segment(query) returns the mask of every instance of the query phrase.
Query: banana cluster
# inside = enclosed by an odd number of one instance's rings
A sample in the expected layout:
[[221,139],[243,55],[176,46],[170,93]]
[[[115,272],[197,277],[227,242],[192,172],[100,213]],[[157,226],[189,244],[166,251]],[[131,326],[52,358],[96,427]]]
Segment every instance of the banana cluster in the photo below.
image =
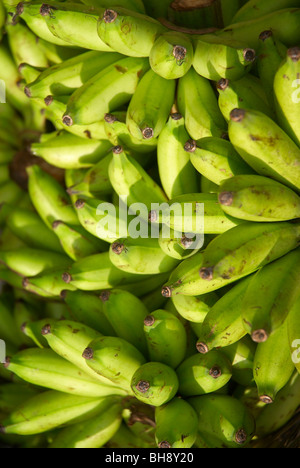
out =
[[0,367],[0,440],[3,445],[25,448],[246,448],[283,427],[294,415],[300,403],[300,220],[300,10],[298,0],[220,0],[216,1],[160,0],[101,0],[29,1],[0,0],[0,284],[0,355],[4,362]]

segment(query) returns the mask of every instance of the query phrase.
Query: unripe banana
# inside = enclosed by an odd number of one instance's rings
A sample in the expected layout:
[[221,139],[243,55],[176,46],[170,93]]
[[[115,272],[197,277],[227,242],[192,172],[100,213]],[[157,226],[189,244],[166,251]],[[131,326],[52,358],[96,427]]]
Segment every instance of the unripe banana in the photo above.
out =
[[26,337],[33,341],[38,348],[49,348],[48,342],[47,341],[41,333],[41,330],[45,323],[45,321],[49,321],[46,319],[41,319],[39,320],[35,320],[31,321],[31,320],[24,322],[21,327],[21,330]]
[[100,397],[115,394],[123,395],[127,393],[112,386],[101,384],[71,363],[59,356],[51,349],[28,348],[6,359],[5,366],[12,372],[17,375],[25,381],[38,386],[76,395],[90,397]]
[[69,95],[84,84],[88,80],[110,65],[119,60],[122,56],[116,53],[103,53],[96,51],[89,51],[82,53],[59,64],[52,65],[44,71],[34,80],[26,86],[26,93],[28,97],[44,99],[50,95],[61,96],[65,96]]
[[243,300],[243,310],[242,315],[245,329],[255,342],[261,342],[267,340],[270,335],[280,327],[288,315],[295,302],[299,296],[299,262],[300,250],[296,249],[262,268],[252,277]]
[[238,175],[224,181],[220,184],[218,196],[219,203],[225,213],[230,216],[248,221],[264,222],[285,221],[300,218],[300,198],[294,191],[282,184],[269,178],[258,175]]
[[192,237],[188,237],[179,233],[176,233],[176,231],[170,230],[170,237],[165,237],[163,229],[161,235],[158,240],[160,247],[165,254],[175,259],[179,260],[183,260],[193,255],[198,252],[203,245],[203,239],[199,238],[198,240],[196,236]]
[[213,137],[206,137],[197,142],[189,140],[185,145],[185,149],[190,155],[190,160],[192,164],[201,175],[218,185],[225,180],[236,175],[245,174],[252,174],[253,172],[252,168],[246,164],[229,141],[221,138]]
[[159,245],[157,238],[139,238],[135,239],[127,238],[122,238],[111,244],[109,252],[109,257],[113,265],[124,272],[139,275],[152,275],[169,272],[176,266],[178,265],[179,261],[165,254]]
[[273,31],[269,30],[270,31],[263,31],[260,35],[260,45],[258,50],[257,67],[258,74],[267,96],[270,108],[274,111],[274,115],[276,115],[275,111],[274,88],[274,78],[287,53],[287,47],[283,44],[274,36]]
[[300,150],[284,131],[272,120],[267,116],[258,111],[250,110],[234,109],[231,113],[231,120],[229,124],[229,136],[232,143],[243,159],[255,170],[261,175],[264,175],[275,179],[298,190],[300,186],[300,174],[297,169],[300,158]]
[[276,0],[271,4],[266,0],[259,0],[261,1],[254,0],[250,0],[245,3],[237,12],[232,20],[232,24],[241,22],[246,21],[250,21],[254,19],[262,17],[270,13],[283,9],[291,7],[296,7],[298,3],[293,0]]
[[155,437],[158,448],[192,448],[196,439],[198,427],[198,418],[196,413],[192,406],[186,401],[180,398],[175,397],[173,400],[162,406],[155,409],[155,420],[156,424]]
[[75,124],[84,125],[91,124],[103,119],[106,114],[115,110],[128,103],[135,92],[140,79],[149,68],[149,62],[146,58],[126,57],[120,59],[97,74],[74,92],[68,101],[67,108],[62,120],[65,125],[70,126]]
[[288,382],[292,376],[295,368],[292,358],[290,348],[287,330],[287,320],[285,320],[281,326],[277,328],[267,340],[258,344],[254,357],[253,370],[254,379],[256,383],[260,400],[267,404],[273,403],[276,398],[278,393]]
[[187,349],[187,336],[184,326],[179,319],[170,312],[162,309],[159,309],[146,316],[144,320],[144,332],[146,337],[150,360],[154,362],[161,362],[175,369],[183,360],[185,357]]
[[226,347],[222,348],[223,354],[227,356],[230,361],[232,365],[232,378],[236,383],[245,387],[251,387],[255,386],[253,374],[253,365],[254,357],[257,345],[254,343],[248,335],[247,335],[235,343]]
[[177,94],[177,103],[179,112],[183,115],[187,131],[192,139],[197,140],[210,136],[221,137],[227,132],[227,126],[218,106],[217,98],[209,81],[198,74],[194,69],[190,69],[188,73],[179,79]]
[[[299,243],[299,225],[290,223],[254,223],[248,222],[235,227],[212,240],[203,252],[182,262],[177,271],[174,270],[170,279],[163,289],[163,294],[170,297],[174,294],[200,295],[220,288],[246,276],[253,273],[263,266],[281,257],[296,248]],[[251,254],[251,265],[247,262]]]
[[172,296],[171,300],[177,311],[185,320],[196,323],[202,323],[213,305],[217,302],[218,298],[217,294],[214,292],[205,295],[199,296],[194,296],[176,295]]
[[117,7],[113,9],[106,9],[100,17],[98,21],[98,34],[101,40],[112,49],[122,54],[132,57],[149,57],[150,52],[157,37],[167,29],[155,19],[143,14],[124,8]]
[[71,284],[67,284],[63,281],[62,277],[65,271],[66,270],[61,269],[59,270],[52,271],[47,271],[39,275],[32,277],[27,277],[23,278],[22,283],[22,287],[27,291],[37,295],[38,296],[50,299],[50,298],[58,300],[62,291],[63,290],[68,289],[73,291],[77,288]]
[[159,36],[154,43],[149,55],[149,59],[152,70],[160,76],[166,79],[179,79],[187,73],[193,64],[194,54],[194,49],[193,44],[189,37],[181,32],[169,31]]
[[70,448],[80,449],[102,448],[113,437],[120,427],[122,420],[122,405],[118,398],[111,397],[103,399],[103,407],[99,409],[96,415],[85,422],[74,424],[60,431],[49,446],[50,449],[56,449],[61,448],[65,449]]
[[116,385],[124,389],[127,393],[132,394],[130,384],[132,377],[136,371],[138,369],[145,363],[145,359],[138,349],[124,339],[117,337],[99,337],[90,342],[87,348],[83,350],[82,356],[85,361],[87,366],[96,374],[109,380]]
[[97,411],[103,404],[103,398],[95,398],[72,395],[61,392],[50,390],[37,395],[31,398],[19,406],[2,422],[1,431],[6,434],[14,434],[27,435],[43,433],[62,426],[68,425],[82,421],[86,421],[95,415]]
[[244,405],[237,399],[228,395],[222,395],[215,394],[211,395],[203,395],[198,397],[190,398],[188,401],[194,408],[199,419],[198,431],[204,442],[210,445],[212,444],[214,448],[220,447],[234,448],[247,446],[254,435],[255,431],[255,420]]
[[[23,328],[25,323],[29,321],[34,321],[38,319],[38,315],[36,309],[24,300],[15,298],[15,302],[13,310],[13,315],[16,326],[19,331],[23,332]],[[22,333],[24,345],[32,347],[34,341],[23,333]]]
[[27,167],[27,172],[29,177],[28,188],[30,197],[35,208],[42,219],[51,230],[52,227],[52,223],[57,220],[63,221],[72,225],[78,225],[79,223],[78,218],[69,198],[64,189],[51,175],[47,173],[37,165]]
[[8,383],[1,383],[0,388],[0,411],[8,414],[14,410],[18,406],[30,398],[39,393],[39,389],[38,389],[33,386],[28,385],[25,383],[20,383],[10,382]]
[[14,319],[13,313],[13,309],[9,302],[7,296],[6,298],[2,292],[0,299],[0,333],[1,339],[10,343],[17,348],[22,345],[23,340],[19,330]]
[[181,363],[179,367],[176,370],[179,382],[179,393],[185,397],[200,395],[215,392],[223,387],[228,383],[232,376],[232,367],[230,362],[227,357],[217,350],[213,350],[205,355],[197,353],[191,356]]
[[[246,331],[244,327],[242,315],[243,309],[243,299],[252,276],[250,276],[237,283],[228,291],[212,306],[200,327],[200,334],[196,345],[197,349],[200,353],[204,354],[215,348],[221,348],[232,345],[240,340],[246,335]],[[226,310],[226,314],[224,314],[224,310]]]
[[126,340],[134,346],[146,357],[148,352],[146,339],[144,333],[144,321],[149,313],[147,309],[141,300],[133,294],[127,291],[118,289],[114,289],[109,291],[102,291],[100,295],[100,299],[102,303],[103,313],[112,327],[115,335]]
[[[129,10],[144,14],[145,12],[145,7],[142,0],[114,0],[113,4],[116,6],[129,9]],[[108,7],[111,2],[107,0],[85,0],[81,3],[85,3],[83,4],[88,5],[99,7],[99,6],[104,8]]]
[[24,195],[24,192],[14,181],[10,179],[10,180],[0,186],[0,203],[6,203],[14,205],[14,204],[18,204]]
[[[175,99],[175,93],[176,81],[163,78],[150,69],[143,76],[137,86],[136,90],[129,103],[127,111],[126,123],[130,133],[135,138],[141,140],[145,139],[150,140],[159,136],[167,121]],[[155,105],[156,102],[160,102],[160,105]]]
[[173,399],[177,393],[179,384],[177,376],[175,372],[171,367],[159,362],[148,362],[145,364],[140,366],[133,375],[131,382],[131,387],[134,394],[137,399],[149,405],[157,407],[164,405]]
[[217,81],[221,79],[221,78],[235,81],[240,79],[250,71],[256,58],[256,51],[247,47],[239,42],[223,40],[213,35],[204,35],[195,37],[195,51],[193,63],[193,67],[199,75],[210,80]]
[[226,121],[229,122],[231,118],[231,112],[235,109],[239,109],[259,111],[273,120],[275,116],[274,111],[270,108],[266,93],[260,80],[251,74],[249,74],[236,81],[231,81],[227,79],[220,79],[217,83],[217,90],[219,94],[218,102],[220,110]]
[[295,142],[299,147],[300,143],[300,126],[298,120],[300,105],[299,90],[300,82],[299,78],[300,70],[300,47],[293,47],[288,50],[285,59],[280,65],[276,73],[274,81],[274,88],[276,107],[278,119],[281,126],[286,132]]
[[162,130],[158,138],[157,155],[158,168],[162,187],[170,200],[177,196],[188,193],[196,193],[199,189],[199,177],[191,164],[189,154],[185,151],[184,146],[188,140],[189,136],[185,128],[184,119],[180,113],[171,113],[167,123]]
[[[33,66],[23,62],[19,65],[18,69],[20,74],[25,82],[26,85],[36,80],[45,69],[46,68],[39,68],[33,67]],[[25,86],[24,89],[25,91]],[[39,101],[34,101],[37,102]]]

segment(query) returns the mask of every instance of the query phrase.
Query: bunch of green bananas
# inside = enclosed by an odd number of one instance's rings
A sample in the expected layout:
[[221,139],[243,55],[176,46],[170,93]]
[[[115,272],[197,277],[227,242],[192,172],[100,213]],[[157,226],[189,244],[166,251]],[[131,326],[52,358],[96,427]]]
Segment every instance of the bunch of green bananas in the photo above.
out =
[[0,0],[0,361],[0,444],[21,448],[245,448],[280,429],[292,418],[300,404],[300,223],[300,9],[298,0],[80,0],[16,2],[12,0]]

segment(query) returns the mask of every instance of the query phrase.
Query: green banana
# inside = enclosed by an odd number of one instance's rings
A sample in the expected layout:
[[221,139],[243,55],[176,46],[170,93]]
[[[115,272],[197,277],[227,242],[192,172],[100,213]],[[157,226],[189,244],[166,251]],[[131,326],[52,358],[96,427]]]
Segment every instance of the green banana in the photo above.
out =
[[300,128],[298,120],[299,108],[300,108],[299,87],[300,83],[299,79],[300,69],[300,47],[293,47],[287,50],[285,58],[278,68],[275,75],[274,82],[274,90],[276,107],[278,119],[281,126],[286,132],[295,142],[299,147],[300,143]]
[[190,161],[189,155],[185,153],[184,146],[189,138],[189,136],[185,128],[184,119],[181,114],[175,113],[171,113],[169,119],[159,135],[157,149],[157,160],[161,184],[168,198],[171,199],[177,196],[188,193],[196,193],[199,189],[199,178]]
[[193,67],[199,75],[210,80],[217,81],[221,79],[226,79],[235,81],[240,79],[250,71],[256,58],[256,51],[241,44],[239,42],[223,40],[212,34],[208,35],[196,36],[194,40],[195,48],[193,63]]
[[261,175],[265,175],[293,188],[300,189],[299,174],[297,169],[300,159],[300,150],[284,131],[271,119],[266,115],[254,110],[235,109],[230,113],[231,120],[229,123],[229,136],[232,143],[243,159],[256,171]]
[[62,119],[65,125],[70,126],[75,124],[84,125],[92,124],[104,118],[105,114],[113,111],[128,103],[135,92],[138,84],[141,78],[150,67],[148,59],[131,57],[126,57],[118,60],[104,69],[87,81],[72,94],[67,104],[66,111]]
[[[218,236],[211,241],[204,251],[182,262],[178,269],[173,271],[168,283],[163,287],[163,294],[170,297],[174,294],[201,295],[218,289],[253,273],[263,266],[281,257],[298,246],[298,225],[286,222],[278,223],[256,223],[246,222]],[[251,264],[247,261],[251,255]]]
[[124,272],[139,275],[152,275],[169,272],[179,263],[179,260],[173,258],[165,254],[159,245],[158,239],[154,238],[139,238],[135,239],[127,238],[121,238],[111,244],[109,251],[109,257],[113,265]]
[[112,49],[122,54],[132,57],[149,57],[150,52],[158,35],[164,32],[167,29],[155,19],[143,14],[124,8],[117,7],[113,9],[106,9],[103,14],[99,17],[98,24],[98,34],[100,39]]
[[1,424],[1,431],[5,434],[12,434],[29,435],[42,433],[67,425],[74,424],[81,421],[86,421],[97,414],[97,410],[103,405],[103,398],[93,398],[67,394],[53,390],[50,390],[34,396],[17,407]]
[[[172,230],[170,230],[170,237],[166,238],[162,229],[162,235],[158,238],[159,245],[163,252],[167,255],[175,259],[179,260],[183,260],[193,255],[198,252],[203,245],[203,239],[199,236],[195,235],[194,237],[183,235]],[[193,245],[193,248],[190,247]]]
[[[142,0],[114,0],[113,4],[116,6],[129,9],[130,10],[135,11],[139,13],[145,13],[145,7]],[[82,0],[82,3],[93,6],[106,8],[109,7],[111,2],[108,0]]]
[[245,163],[230,142],[224,139],[216,137],[206,137],[197,142],[195,141],[188,140],[184,146],[185,150],[190,154],[190,161],[195,168],[201,175],[218,185],[223,181],[237,175],[244,174],[252,174],[253,172],[252,168]]
[[[121,147],[118,146],[113,148],[113,157],[109,167],[109,179],[116,193],[122,201],[126,203],[130,208],[130,214],[139,212],[139,217],[148,221],[148,213],[151,209],[151,205],[157,203],[163,203],[167,201],[167,197],[162,189],[136,160],[126,151]],[[144,212],[146,208],[146,213]]]
[[219,203],[226,214],[230,216],[248,221],[264,222],[285,221],[300,218],[300,198],[294,191],[282,184],[270,178],[257,175],[239,175],[223,181],[220,185],[218,196]]
[[[126,125],[126,111],[121,115],[114,113],[104,115],[104,125],[107,137],[111,143],[115,146],[122,146],[133,152],[133,155],[136,151],[141,156],[145,157],[144,155],[152,152],[156,150],[158,142],[157,139],[141,140],[133,137]],[[140,158],[142,162],[142,157],[140,157]]]
[[6,18],[6,12],[5,7],[2,1],[1,0],[0,7],[0,40],[2,40]]
[[39,275],[32,277],[27,277],[23,278],[22,283],[22,287],[27,291],[37,295],[38,296],[46,298],[59,299],[61,292],[66,289],[72,290],[72,291],[77,289],[71,284],[67,284],[63,281],[62,277],[65,271],[64,269],[58,269],[60,270],[47,271]]
[[194,408],[199,419],[198,431],[204,442],[210,445],[212,444],[214,448],[221,447],[231,448],[246,447],[255,433],[255,420],[244,404],[234,397],[227,395],[211,394],[213,395],[206,395],[190,398],[188,401]]
[[219,37],[225,40],[234,40],[249,44],[247,46],[256,50],[259,46],[259,36],[262,31],[269,30],[271,29],[279,40],[287,46],[293,46],[298,43],[300,38],[298,26],[299,22],[300,10],[299,8],[283,8],[285,9],[280,9],[264,16],[248,21],[243,21],[230,25],[224,29],[216,32],[215,34]]
[[133,434],[131,430],[130,430],[123,421],[118,430],[110,439],[105,446],[107,448],[129,449],[136,448],[154,448],[156,447],[155,443],[146,442],[138,435]]
[[218,106],[218,102],[210,82],[206,79],[198,74],[194,69],[190,69],[188,73],[179,79],[177,94],[177,103],[179,112],[183,115],[187,131],[191,138],[195,140],[210,136],[221,137],[227,132],[227,126]]
[[82,354],[87,366],[96,374],[109,380],[116,385],[119,386],[128,393],[132,394],[131,386],[130,385],[132,377],[135,373],[145,362],[145,358],[144,357],[137,348],[122,338],[116,337],[99,337],[90,342],[87,348],[85,348]]
[[27,168],[28,178],[29,176],[28,185],[29,194],[33,205],[43,221],[51,230],[53,221],[60,220],[71,225],[78,225],[79,221],[76,212],[73,207],[69,198],[64,189],[57,180],[37,165],[32,165]]
[[273,404],[269,405],[265,405],[259,414],[256,419],[256,435],[261,438],[273,433],[284,426],[293,416],[295,414],[299,404],[300,377],[298,372],[295,372],[287,384],[279,391]]
[[66,47],[57,45],[44,40],[39,37],[39,43],[47,58],[51,65],[62,63],[67,60],[80,54],[80,50],[76,47],[72,48],[73,47]]
[[113,330],[113,334],[127,341],[137,348],[145,357],[148,354],[147,343],[144,333],[144,321],[149,313],[147,309],[141,300],[129,291],[116,289],[105,291],[101,291],[100,298],[102,305],[103,313]]
[[[150,69],[144,75],[139,82],[135,91],[129,103],[127,111],[126,124],[131,135],[137,139],[142,140],[150,140],[159,136],[167,121],[175,99],[176,80],[172,79],[168,80],[160,76]],[[156,104],[160,101],[160,105]]]
[[283,44],[274,36],[273,31],[269,30],[270,31],[263,31],[260,36],[260,46],[258,50],[257,65],[258,74],[268,99],[268,103],[270,107],[276,116],[275,110],[274,89],[274,82],[275,76],[287,53],[287,47]]
[[5,264],[6,266],[20,275],[25,276],[35,276],[47,271],[57,268],[68,268],[72,262],[70,260],[66,255],[62,254],[39,249],[34,249],[27,247],[0,252],[0,262]]
[[39,390],[32,386],[30,386],[25,383],[20,383],[10,382],[8,383],[1,383],[0,388],[0,411],[8,414],[13,411],[16,407],[20,405],[31,397],[38,394]]
[[195,296],[175,295],[171,297],[171,301],[175,307],[178,313],[186,320],[190,322],[198,323],[202,323],[213,305],[217,302],[218,298],[217,294],[214,292],[205,295],[199,296]]
[[160,362],[153,362],[149,361],[138,368],[132,377],[131,386],[133,392],[136,398],[144,403],[157,407],[164,405],[174,398],[178,390],[179,382],[175,371],[170,367]]
[[115,394],[125,395],[124,391],[111,386],[104,385],[92,378],[74,365],[56,354],[52,349],[29,348],[21,351],[13,356],[7,358],[5,366],[12,372],[17,375],[25,381],[37,386],[81,396],[92,397],[100,397]]
[[232,367],[230,362],[227,357],[217,350],[213,350],[205,355],[199,354],[194,354],[183,361],[176,370],[179,382],[179,393],[185,397],[189,397],[199,395],[215,392],[223,387],[228,383],[232,376]]
[[169,31],[158,36],[151,49],[149,57],[150,64],[153,71],[163,78],[171,80],[174,79],[178,79],[186,74],[193,64],[194,56],[194,49],[193,44],[189,37],[181,32]]
[[26,85],[37,79],[44,70],[44,68],[38,68],[23,62],[19,65],[18,70],[20,74],[25,82],[24,89],[24,93],[25,91],[25,85]]
[[122,405],[118,398],[108,397],[103,400],[102,408],[97,411],[97,415],[85,422],[74,424],[61,430],[56,436],[53,441],[49,446],[50,449],[67,448],[83,449],[99,448],[103,447],[116,433],[119,429],[122,422]]
[[256,77],[251,74],[249,74],[236,81],[230,81],[227,79],[220,79],[217,84],[217,88],[219,95],[218,101],[219,107],[226,121],[229,122],[231,117],[231,112],[235,109],[241,109],[258,111],[274,120],[274,111],[269,107],[269,103],[261,81]]
[[39,46],[37,38],[35,34],[25,25],[19,22],[16,23],[8,21],[6,25],[6,30],[8,38],[9,47],[11,51],[15,61],[18,66],[22,63],[26,63],[35,67],[48,67],[48,60],[45,55],[43,51]]
[[266,341],[258,344],[254,357],[253,366],[253,371],[254,379],[258,389],[258,395],[261,401],[267,404],[273,403],[276,398],[278,393],[288,382],[294,373],[295,367],[291,355],[287,329],[287,321],[285,320],[281,326],[276,329]]
[[118,60],[122,57],[119,53],[103,53],[95,51],[84,52],[61,63],[53,65],[45,70],[34,80],[27,85],[25,91],[28,97],[44,99],[50,95],[61,96],[65,96],[69,95],[84,84],[88,80],[104,69]]
[[232,378],[236,383],[245,387],[254,387],[255,385],[253,374],[253,365],[254,357],[257,346],[248,335],[247,335],[235,343],[226,347],[222,348],[223,354],[227,356],[230,361],[232,365]]
[[155,422],[156,424],[155,437],[158,448],[192,448],[196,439],[198,427],[198,418],[196,413],[192,406],[186,401],[180,398],[176,397],[173,400],[162,406],[155,409]]
[[31,151],[33,155],[40,157],[48,163],[56,167],[64,169],[69,169],[88,168],[92,166],[100,160],[105,157],[111,148],[111,143],[107,140],[101,140],[85,139],[65,131],[57,131],[50,138],[45,141],[35,142],[31,144]]
[[161,362],[175,369],[184,359],[187,351],[187,336],[184,326],[179,319],[170,312],[162,309],[159,309],[146,316],[144,320],[144,333],[146,338],[150,360],[154,362]]
[[91,235],[84,229],[77,226],[76,225],[76,229],[61,221],[57,220],[52,224],[53,230],[59,239],[64,251],[69,257],[75,261],[79,260],[88,256],[99,253],[101,251],[105,251],[107,244],[99,239],[95,239],[95,237]]
[[244,327],[242,315],[243,311],[243,300],[249,284],[251,280],[251,276],[237,283],[218,300],[211,308],[199,328],[198,339],[196,347],[200,353],[205,354],[215,348],[222,348],[238,342],[246,335],[246,331]]
[[38,348],[49,348],[47,341],[41,333],[41,330],[45,323],[45,319],[42,319],[38,320],[29,320],[23,323],[21,327],[21,330],[25,336],[29,338]]
[[11,345],[17,348],[23,344],[23,338],[18,328],[14,319],[13,312],[13,307],[11,306],[2,292],[0,299],[0,334],[1,338],[6,342],[11,343]]
[[298,7],[298,2],[294,0],[276,0],[270,4],[267,0],[261,0],[259,1],[255,0],[251,0],[246,2],[237,12],[232,20],[232,24],[245,21],[250,21],[256,18],[264,16],[275,11],[291,7]]
[[218,196],[214,193],[209,194],[203,193],[191,193],[175,197],[167,203],[162,203],[156,211],[152,209],[149,215],[149,219],[155,224],[162,223],[163,227],[162,235],[167,236],[167,226],[179,233],[183,233],[189,238],[191,233],[198,234],[197,238],[190,248],[194,247],[202,240],[200,235],[209,234],[220,234],[227,231],[241,223],[241,221],[228,215],[223,211],[218,202]]
[[25,302],[25,300],[15,298],[15,302],[13,310],[13,317],[17,328],[22,332],[23,340],[24,345],[32,347],[33,343],[33,340],[25,334],[24,335],[23,328],[25,323],[29,321],[34,321],[38,319],[38,315],[36,309],[29,304]]

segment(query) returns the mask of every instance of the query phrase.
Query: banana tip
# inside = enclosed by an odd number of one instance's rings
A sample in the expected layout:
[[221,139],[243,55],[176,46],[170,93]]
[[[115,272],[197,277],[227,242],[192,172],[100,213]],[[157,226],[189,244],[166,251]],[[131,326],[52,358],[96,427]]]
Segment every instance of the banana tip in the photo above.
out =
[[211,267],[204,267],[200,269],[199,274],[201,278],[202,279],[207,281],[211,281],[213,278],[213,268]]
[[174,57],[177,61],[182,62],[185,58],[187,54],[187,49],[184,47],[179,45],[175,45],[173,49],[173,55]]
[[67,115],[64,115],[62,120],[63,124],[69,127],[73,125],[73,118],[72,120],[71,116]]
[[172,295],[172,289],[170,288],[171,287],[165,286],[163,287],[161,292],[163,297],[168,298],[170,298]]
[[40,15],[43,16],[49,16],[51,13],[51,9],[50,5],[46,4],[42,4],[41,8],[40,9]]
[[52,95],[48,95],[44,100],[46,106],[47,106],[51,105],[54,99]]
[[234,193],[229,191],[227,192],[221,192],[218,196],[219,203],[224,206],[231,206],[233,202],[234,197]]
[[117,255],[119,255],[123,252],[125,248],[124,244],[122,244],[118,242],[114,242],[111,247],[113,253]]
[[228,88],[229,84],[229,80],[224,78],[221,78],[217,83],[217,89],[223,91]]
[[246,431],[242,428],[238,430],[235,435],[235,441],[239,444],[244,444],[247,440],[248,436],[246,432]]
[[24,91],[25,95],[29,98],[31,98],[32,95],[30,89],[26,86],[25,85]]
[[186,152],[193,153],[195,152],[197,148],[197,144],[195,140],[189,140],[185,143],[184,148],[184,149]]
[[83,358],[87,360],[89,360],[93,359],[93,357],[94,353],[92,348],[89,347],[85,349],[82,355]]
[[118,13],[114,10],[110,9],[106,9],[103,15],[103,19],[104,23],[112,23],[117,19],[118,15]]
[[246,111],[243,109],[236,108],[231,111],[230,116],[231,121],[236,122],[242,122],[246,115]]
[[253,63],[255,61],[256,57],[256,52],[255,50],[250,48],[246,48],[245,50],[244,48],[243,54],[245,61],[249,63]]
[[[85,205],[85,201],[81,199],[80,199],[76,200],[76,201],[74,205],[76,209],[82,209]],[[71,192],[72,194],[72,189]]]
[[149,390],[150,386],[150,385],[149,381],[141,380],[136,384],[136,388],[140,393],[144,394]]
[[99,297],[103,303],[108,301],[110,297],[110,293],[111,295],[110,291],[103,291],[100,295]]
[[153,138],[154,136],[154,132],[153,128],[149,127],[147,127],[142,130],[142,135],[144,139],[149,140]]
[[72,280],[72,276],[69,274],[71,273],[65,272],[62,275],[62,279],[65,283],[69,284]]
[[268,333],[263,329],[259,329],[254,331],[253,332],[251,335],[252,340],[257,343],[261,343],[267,341],[268,337]]
[[24,11],[24,6],[23,2],[21,2],[17,5],[16,9],[16,13],[17,15],[21,15]]
[[149,315],[145,317],[144,321],[144,325],[148,327],[152,326],[155,322],[155,320],[154,316],[150,315]]
[[51,334],[51,326],[50,324],[46,324],[46,325],[42,327],[41,332],[42,336],[45,336]]
[[222,375],[222,371],[220,367],[218,366],[214,366],[209,370],[209,374],[212,378],[216,379],[218,378]]
[[273,399],[270,396],[266,395],[262,395],[261,397],[260,395],[260,399],[259,397],[260,401],[261,401],[266,404],[271,404],[273,403]]
[[167,441],[163,441],[159,443],[158,444],[158,448],[162,448],[160,449],[167,448],[172,448],[172,445]]
[[203,342],[197,342],[196,344],[196,348],[199,353],[204,354],[208,353],[209,351],[209,349],[207,345]]
[[266,30],[264,31],[259,35],[259,39],[264,42],[266,40],[272,37],[273,37],[273,33],[272,30]]
[[298,62],[300,59],[300,47],[295,46],[297,47],[293,47],[289,49],[288,48],[287,54],[290,59],[294,62]]

